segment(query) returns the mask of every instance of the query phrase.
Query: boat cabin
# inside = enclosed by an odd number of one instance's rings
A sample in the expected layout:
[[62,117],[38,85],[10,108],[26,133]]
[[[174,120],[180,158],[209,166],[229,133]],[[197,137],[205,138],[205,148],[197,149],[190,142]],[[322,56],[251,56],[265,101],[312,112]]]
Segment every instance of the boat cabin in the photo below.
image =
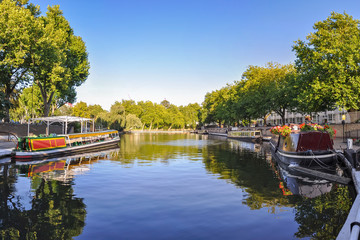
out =
[[232,131],[228,133],[229,136],[234,137],[245,137],[256,138],[261,137],[261,131]]
[[16,148],[17,151],[37,151],[55,149],[77,146],[83,145],[91,143],[100,142],[113,139],[119,136],[118,131],[114,130],[107,130],[105,131],[80,133],[61,135],[51,134],[48,136],[30,136],[19,138],[17,147]]
[[291,133],[288,137],[279,137],[279,142],[278,149],[289,152],[302,152],[310,150],[315,151],[320,151],[333,150],[333,141],[330,137],[330,135],[326,132],[312,131],[308,132]]

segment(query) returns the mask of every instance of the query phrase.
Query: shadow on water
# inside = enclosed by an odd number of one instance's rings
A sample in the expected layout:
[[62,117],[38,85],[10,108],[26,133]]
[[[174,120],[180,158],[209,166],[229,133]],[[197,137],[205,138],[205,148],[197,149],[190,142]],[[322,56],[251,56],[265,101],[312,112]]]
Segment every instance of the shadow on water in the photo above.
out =
[[[226,182],[236,187],[236,191],[243,193],[240,204],[251,210],[251,214],[256,214],[255,210],[267,209],[267,213],[275,216],[289,210],[294,212],[293,221],[297,222],[297,231],[289,233],[295,238],[328,239],[335,239],[345,221],[352,204],[351,189],[345,186],[320,179],[301,175],[287,170],[279,166],[272,158],[268,144],[255,144],[226,139],[218,137],[184,134],[131,134],[123,137],[120,143],[120,149],[92,156],[82,156],[21,165],[7,163],[0,165],[0,236],[4,239],[69,239],[82,235],[86,224],[87,209],[84,198],[78,198],[74,192],[75,178],[80,174],[86,173],[92,165],[99,165],[110,162],[123,168],[144,168],[158,164],[167,166],[185,159],[190,162],[201,163],[207,174],[222,182]],[[238,216],[229,224],[244,221],[244,216]],[[244,239],[259,239],[254,235],[243,235]],[[275,227],[276,217],[268,228]],[[204,215],[205,224],[211,215]],[[197,193],[190,192],[186,197]],[[215,234],[214,236],[206,239],[216,239]],[[191,184],[198,184],[190,179]],[[133,226],[128,225],[123,227],[132,228]],[[205,202],[200,198],[200,204]],[[144,234],[141,239],[147,239]],[[144,218],[144,212],[140,219]],[[112,226],[116,229],[120,226]],[[166,232],[166,228],[160,231]],[[184,211],[180,208],[179,213]]]

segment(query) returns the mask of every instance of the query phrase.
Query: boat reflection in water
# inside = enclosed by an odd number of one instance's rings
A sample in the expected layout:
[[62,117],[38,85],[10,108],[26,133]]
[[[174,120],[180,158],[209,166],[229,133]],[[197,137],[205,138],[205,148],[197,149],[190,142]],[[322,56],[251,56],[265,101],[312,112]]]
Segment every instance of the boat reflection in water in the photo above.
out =
[[33,177],[35,176],[40,177],[46,180],[53,180],[65,182],[69,182],[73,179],[75,175],[80,175],[85,173],[90,170],[89,164],[93,163],[101,159],[108,159],[110,154],[115,154],[120,148],[115,148],[110,150],[102,151],[96,153],[88,154],[75,155],[64,158],[56,158],[52,159],[27,162],[17,162],[16,165],[20,170],[20,174],[27,174],[28,177]]
[[300,195],[309,198],[314,198],[331,191],[334,184],[326,180],[318,179],[299,175],[295,173],[292,173],[280,167],[279,166],[279,171],[281,178],[284,181],[286,189],[290,190],[292,194],[296,195]]
[[257,143],[241,141],[237,140],[229,139],[227,140],[230,142],[230,146],[232,149],[241,150],[245,150],[243,149],[249,150],[255,152],[259,152],[261,149],[261,145]]

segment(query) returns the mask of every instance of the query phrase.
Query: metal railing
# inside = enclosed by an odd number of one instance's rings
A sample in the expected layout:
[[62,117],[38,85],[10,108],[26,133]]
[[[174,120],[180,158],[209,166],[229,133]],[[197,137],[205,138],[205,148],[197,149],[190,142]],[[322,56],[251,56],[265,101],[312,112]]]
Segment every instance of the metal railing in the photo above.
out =
[[15,133],[7,132],[0,132],[0,142],[10,142],[17,143],[18,141],[18,137]]
[[360,137],[360,130],[355,130],[351,131],[345,132],[345,138],[352,138],[359,139]]

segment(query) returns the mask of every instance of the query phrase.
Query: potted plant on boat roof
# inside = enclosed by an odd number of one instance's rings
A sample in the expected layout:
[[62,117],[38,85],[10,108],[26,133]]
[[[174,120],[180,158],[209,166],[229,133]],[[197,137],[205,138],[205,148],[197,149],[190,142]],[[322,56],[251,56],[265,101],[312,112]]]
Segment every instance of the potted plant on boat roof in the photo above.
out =
[[[300,124],[299,127],[301,132],[314,131],[327,132],[330,136],[331,138],[335,137],[336,133],[336,130],[328,125],[327,124],[323,126],[319,125],[320,124],[308,123],[310,124],[302,123],[304,124]],[[286,125],[282,126],[276,126],[271,128],[270,131],[272,134],[279,135],[285,138],[286,137],[292,133],[292,131],[290,127]]]
[[311,123],[309,124],[304,123],[299,126],[300,127],[300,131],[303,132],[310,131],[314,131],[327,132],[330,136],[332,139],[336,134],[336,130],[328,125],[326,124],[323,126],[322,126],[318,124]]
[[279,135],[285,138],[286,137],[291,134],[291,128],[289,126],[285,125],[284,126],[280,127],[282,126],[276,126],[271,128],[270,131],[272,134]]

